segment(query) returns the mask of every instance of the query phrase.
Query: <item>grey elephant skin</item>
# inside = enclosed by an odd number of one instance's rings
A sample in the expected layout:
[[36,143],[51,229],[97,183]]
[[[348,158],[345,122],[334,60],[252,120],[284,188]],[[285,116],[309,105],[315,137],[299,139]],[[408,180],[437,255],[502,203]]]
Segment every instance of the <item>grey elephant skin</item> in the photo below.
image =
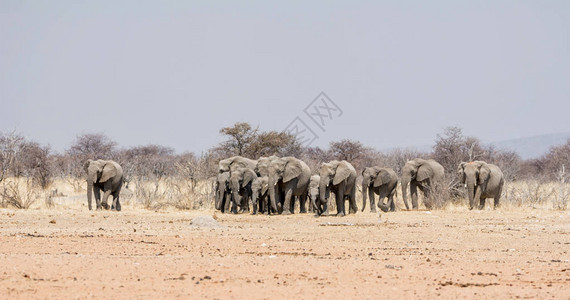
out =
[[254,179],[258,177],[254,170],[246,167],[240,167],[235,169],[231,172],[230,179],[230,187],[232,191],[233,199],[233,206],[235,207],[240,206],[240,213],[245,211],[249,211],[249,200],[251,199],[252,191],[251,186]]
[[[258,177],[265,177],[269,178],[269,167],[272,161],[273,161],[280,158],[277,156],[270,156],[268,157],[260,157],[257,161],[256,167],[255,167],[254,171],[257,173]],[[267,198],[267,203],[271,203],[270,197],[268,193]],[[260,207],[261,210],[265,210],[268,206],[262,207],[261,205]],[[263,202],[260,202],[260,206]],[[268,211],[269,214],[272,211]],[[273,211],[274,214],[277,211]],[[273,209],[269,208],[267,208],[271,210]]]
[[[233,195],[231,192],[231,188],[229,182],[232,171],[236,169],[245,167],[246,168],[254,169],[257,165],[257,161],[249,159],[244,157],[238,156],[235,156],[219,161],[218,166],[218,181],[221,179],[219,174],[228,173],[222,177],[227,176],[227,184],[225,185],[226,189],[221,189],[224,185],[220,182],[215,186],[219,188],[219,190],[216,190],[218,196],[221,195],[226,195],[227,192],[230,195],[228,201],[222,199],[216,198],[216,200],[221,200],[217,203],[223,202],[224,206],[224,212],[229,212],[226,206],[230,203],[234,203]],[[231,207],[231,211],[236,211],[237,207]],[[216,209],[222,210],[222,207],[218,208],[218,205],[216,205]]]
[[409,209],[407,197],[407,190],[409,184],[410,194],[412,201],[412,205],[413,209],[418,209],[418,194],[417,190],[420,189],[424,194],[425,198],[424,203],[427,209],[431,209],[433,202],[433,192],[436,187],[442,183],[444,175],[444,170],[443,166],[434,160],[430,159],[428,160],[417,158],[406,162],[402,171],[401,181],[402,195],[406,209]]
[[230,206],[232,197],[231,190],[229,185],[230,181],[230,172],[222,172],[217,175],[215,185],[215,208],[223,212],[230,212]]
[[331,191],[336,195],[337,216],[342,216],[346,215],[345,210],[345,198],[348,198],[349,202],[349,213],[356,213],[358,209],[356,203],[356,172],[353,166],[348,161],[339,161],[335,160],[330,162],[321,164],[319,171],[320,180],[319,189],[321,202],[327,201]]
[[474,161],[472,162],[461,162],[458,168],[458,172],[462,183],[466,185],[466,189],[469,200],[469,209],[474,209],[477,205],[477,201],[479,200],[478,209],[483,209],[487,198],[494,198],[494,208],[498,208],[504,182],[504,177],[502,172],[499,167],[493,164],[489,164],[483,161]]
[[258,177],[254,179],[251,185],[251,190],[252,194],[251,196],[253,209],[252,213],[253,215],[257,214],[259,206],[259,212],[263,213],[264,211],[269,213],[268,206],[268,176],[261,176],[263,177]]
[[[378,207],[384,212],[396,210],[394,199],[397,189],[398,177],[392,168],[384,168],[377,166],[365,168],[362,173],[363,178],[362,185],[362,194],[363,204],[362,211],[365,210],[367,199],[367,193],[370,201],[370,212],[376,212],[375,201],[375,194],[379,196],[378,203]],[[384,198],[388,199],[387,204],[384,204]]]
[[[290,214],[294,212],[294,201],[295,197],[299,199],[300,205],[300,213],[306,213],[305,203],[307,196],[307,190],[311,174],[311,170],[305,162],[293,157],[284,157],[275,159],[269,164],[269,195],[271,204],[271,208],[275,211],[281,211],[282,214]],[[281,207],[276,206],[279,203]]]
[[310,178],[308,193],[308,196],[311,202],[314,211],[316,216],[324,216],[328,215],[328,198],[323,201],[324,197],[322,199],[320,196],[320,192],[319,188],[320,182],[320,175],[312,175]]
[[257,162],[258,161],[239,156],[234,156],[220,161],[219,164],[219,173],[226,172],[230,172],[235,169],[242,167],[248,168],[252,170],[256,168]]
[[[92,210],[92,194],[95,194],[96,209],[100,210],[103,208],[108,209],[109,207],[107,203],[108,197],[112,195],[113,197],[113,201],[111,207],[112,210],[121,211],[121,206],[119,197],[123,182],[123,169],[119,164],[111,160],[87,160],[84,165],[84,169],[87,174],[87,194],[89,210]],[[103,197],[101,200],[101,190],[103,193]]]

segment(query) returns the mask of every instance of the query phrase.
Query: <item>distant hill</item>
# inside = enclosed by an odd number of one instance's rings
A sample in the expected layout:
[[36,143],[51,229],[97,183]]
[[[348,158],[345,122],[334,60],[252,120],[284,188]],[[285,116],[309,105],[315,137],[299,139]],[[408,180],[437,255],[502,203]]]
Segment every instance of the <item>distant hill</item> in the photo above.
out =
[[516,151],[523,159],[538,158],[547,152],[550,147],[557,145],[564,144],[570,137],[570,132],[565,133],[547,134],[508,140],[495,142],[490,143],[501,149]]
[[[522,159],[538,158],[546,153],[553,146],[564,144],[570,137],[570,132],[565,133],[547,134],[527,137],[501,141],[491,142],[482,141],[483,144],[491,144],[495,146],[499,149],[516,151],[520,155]],[[410,149],[422,152],[431,152],[433,147],[432,145],[416,145],[418,146],[400,147],[402,149]],[[387,153],[397,148],[385,148],[380,151]]]

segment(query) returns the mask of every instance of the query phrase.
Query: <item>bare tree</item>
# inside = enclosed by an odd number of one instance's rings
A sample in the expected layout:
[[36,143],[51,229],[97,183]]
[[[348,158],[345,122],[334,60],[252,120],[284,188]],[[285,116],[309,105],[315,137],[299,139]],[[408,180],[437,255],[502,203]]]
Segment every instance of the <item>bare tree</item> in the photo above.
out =
[[18,166],[19,162],[18,160],[24,146],[25,142],[25,138],[13,131],[6,134],[0,134],[0,182],[4,179],[9,176],[15,176],[19,173]]
[[19,161],[20,161],[22,175],[32,178],[33,182],[43,189],[48,188],[52,181],[52,166],[50,160],[50,150],[49,146],[42,146],[35,142],[25,142],[22,148]]
[[242,156],[246,154],[246,150],[254,140],[256,135],[258,131],[258,128],[253,128],[249,123],[243,122],[237,123],[232,127],[227,127],[220,129],[220,133],[226,136],[228,136],[228,140],[221,143],[218,148],[226,152],[226,156],[238,155]]
[[299,156],[302,151],[300,143],[297,141],[296,137],[288,133],[275,131],[261,132],[258,131],[253,137],[249,145],[244,151],[244,156],[255,159],[262,156],[269,156],[273,155],[284,156]]
[[411,160],[415,158],[428,158],[429,154],[420,152],[418,150],[411,148],[396,148],[385,154],[385,166],[393,169],[396,173],[401,175],[402,169],[407,161]]
[[80,157],[85,160],[89,158],[94,159],[112,159],[116,148],[116,143],[106,136],[100,133],[94,133],[90,134],[86,134],[77,136],[75,141],[68,151],[66,152],[74,156]]

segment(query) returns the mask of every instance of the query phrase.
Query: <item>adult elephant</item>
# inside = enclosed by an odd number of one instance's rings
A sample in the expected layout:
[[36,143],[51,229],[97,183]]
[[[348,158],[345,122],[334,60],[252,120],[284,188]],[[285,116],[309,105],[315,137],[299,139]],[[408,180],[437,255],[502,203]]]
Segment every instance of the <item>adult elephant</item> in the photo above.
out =
[[307,190],[311,174],[311,170],[305,162],[293,157],[285,157],[274,159],[270,164],[268,169],[269,173],[268,181],[269,187],[269,193],[271,204],[271,208],[275,211],[279,211],[277,204],[282,202],[281,209],[281,213],[286,215],[293,213],[294,203],[293,197],[298,197],[300,201],[300,212],[305,214],[306,210],[305,205],[307,197]]
[[487,198],[494,198],[494,208],[498,208],[504,182],[504,177],[502,172],[499,167],[493,164],[489,164],[483,161],[474,161],[472,162],[463,162],[459,164],[458,171],[462,183],[466,185],[467,192],[469,200],[469,209],[471,210],[477,206],[477,202],[479,199],[479,204],[478,209],[483,209]]
[[356,203],[356,172],[353,166],[345,160],[341,161],[334,160],[327,163],[322,163],[319,170],[320,179],[319,190],[321,202],[327,201],[331,191],[335,193],[337,210],[337,216],[345,216],[345,197],[347,197],[349,201],[349,213],[356,213],[358,209]]
[[[370,199],[370,212],[376,212],[375,201],[375,194],[379,195],[378,206],[383,212],[391,211],[395,211],[394,194],[395,196],[398,180],[397,174],[390,168],[384,168],[377,166],[365,168],[362,173],[363,178],[362,185],[362,192],[363,204],[362,211],[365,210],[367,199],[367,193]],[[388,203],[384,204],[383,198],[388,198]]]
[[[261,177],[269,177],[269,167],[271,163],[271,162],[280,158],[277,156],[271,156],[267,157],[260,157],[257,161],[257,162],[256,166],[254,170],[260,178]],[[268,207],[270,206],[262,206],[262,203],[259,203],[260,210],[272,209]],[[270,204],[271,199],[266,199],[268,204],[269,202]],[[266,196],[269,197],[269,195]]]
[[232,191],[233,199],[233,204],[235,207],[240,206],[240,213],[249,210],[249,200],[252,194],[251,185],[254,179],[257,178],[257,174],[251,169],[246,167],[235,168],[231,173],[230,178],[230,187]]
[[[87,194],[89,210],[92,210],[92,194],[95,194],[96,209],[100,210],[103,208],[108,209],[109,207],[107,203],[108,197],[112,194],[113,200],[111,207],[112,210],[121,211],[121,206],[119,198],[121,189],[123,182],[123,170],[119,164],[111,160],[89,160],[84,163],[84,169],[87,174]],[[101,191],[103,191],[103,197],[101,200]]]
[[412,205],[413,209],[418,209],[418,200],[417,189],[419,188],[424,194],[425,198],[424,203],[427,209],[431,209],[433,202],[432,198],[435,187],[441,184],[444,176],[444,170],[443,166],[434,160],[430,159],[428,160],[417,158],[406,162],[403,168],[401,177],[402,197],[407,210],[409,208],[407,197],[407,189],[409,184],[410,193],[412,200]]
[[229,185],[230,179],[230,172],[222,172],[217,175],[215,185],[215,208],[223,212],[230,212],[231,194],[231,190]]

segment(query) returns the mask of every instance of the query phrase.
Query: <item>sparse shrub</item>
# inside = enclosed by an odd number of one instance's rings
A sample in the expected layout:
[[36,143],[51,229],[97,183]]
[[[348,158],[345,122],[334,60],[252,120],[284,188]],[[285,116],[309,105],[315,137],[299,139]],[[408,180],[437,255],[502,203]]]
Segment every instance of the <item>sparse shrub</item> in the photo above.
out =
[[508,189],[508,196],[501,199],[502,204],[506,203],[511,206],[518,207],[529,207],[533,208],[544,207],[554,192],[551,185],[542,177],[537,177],[533,179],[528,179],[505,185],[506,189]]
[[22,178],[22,180],[18,180],[14,178],[12,178],[3,181],[0,185],[0,193],[1,203],[2,207],[8,207],[10,206],[19,209],[27,209],[31,207],[36,201],[40,195],[40,191],[34,183],[32,178]]

